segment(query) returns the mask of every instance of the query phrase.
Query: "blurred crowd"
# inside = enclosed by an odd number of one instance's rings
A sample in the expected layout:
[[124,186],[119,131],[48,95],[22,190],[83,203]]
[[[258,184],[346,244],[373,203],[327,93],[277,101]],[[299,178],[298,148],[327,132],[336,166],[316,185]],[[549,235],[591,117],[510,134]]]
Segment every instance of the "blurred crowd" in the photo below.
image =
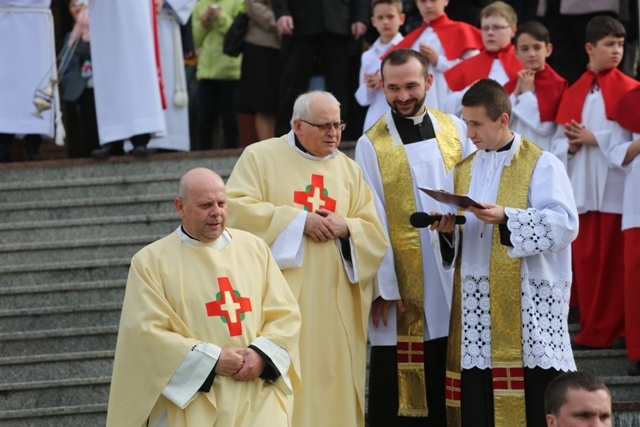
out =
[[[51,0],[0,0],[0,34],[24,35],[19,37],[0,37],[0,55],[8,59],[0,70],[0,109],[4,114],[0,121],[0,161],[10,161],[18,145],[26,160],[42,160],[42,138],[51,139],[66,147],[67,156],[103,158],[128,153],[144,156],[151,152],[201,150],[239,147],[288,132],[294,97],[310,88],[329,89],[340,101],[343,120],[349,124],[342,138],[355,141],[372,121],[367,119],[367,96],[357,96],[364,82],[363,53],[375,46],[383,24],[376,25],[369,0],[342,2],[308,1],[302,5],[285,0],[142,0],[104,5],[98,0],[61,0],[53,20]],[[531,1],[513,0],[507,2],[517,14],[517,22],[540,21],[548,28],[553,49],[547,62],[571,84],[582,74],[588,61],[583,30],[591,17],[602,14],[619,18],[626,28],[625,54],[619,68],[627,74],[636,77],[638,34],[637,1]],[[451,0],[446,3],[447,18],[480,28],[480,10],[492,1],[487,0]],[[244,13],[249,17],[242,55],[235,57],[223,53],[223,40],[237,15]],[[397,38],[420,28],[430,1],[402,0],[403,18]],[[435,76],[433,95],[443,97],[453,91],[442,75],[447,68],[457,64],[458,60],[436,60],[431,70]],[[460,60],[476,55],[479,46],[471,46]],[[54,34],[65,34],[59,48],[55,49]],[[158,85],[149,85],[151,74],[160,76]],[[441,108],[437,100],[426,99],[429,106]],[[50,104],[39,113],[43,118],[32,117],[43,104]],[[40,106],[33,106],[34,97],[39,97]],[[64,125],[70,130],[65,140]],[[147,111],[136,118],[136,111]]]

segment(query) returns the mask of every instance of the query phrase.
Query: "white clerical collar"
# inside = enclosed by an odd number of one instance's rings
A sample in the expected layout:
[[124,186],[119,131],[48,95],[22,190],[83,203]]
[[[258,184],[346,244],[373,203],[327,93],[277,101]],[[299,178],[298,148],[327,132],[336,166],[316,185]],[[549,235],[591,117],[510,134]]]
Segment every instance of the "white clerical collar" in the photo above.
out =
[[295,135],[292,129],[287,136],[287,140],[289,145],[294,149],[302,156],[308,159],[318,161],[324,161],[329,160],[333,158],[339,154],[338,148],[332,153],[324,157],[318,157],[310,153],[301,150],[296,146],[295,141]]
[[216,250],[222,249],[228,245],[231,241],[231,237],[226,228],[219,237],[214,241],[210,243],[204,243],[196,239],[192,236],[188,234],[181,224],[176,231],[182,243],[192,247],[207,247]]
[[409,117],[404,117],[405,119],[413,121],[414,125],[419,125],[423,123],[424,117],[427,113],[427,110],[426,107],[424,113],[421,114],[417,116]]

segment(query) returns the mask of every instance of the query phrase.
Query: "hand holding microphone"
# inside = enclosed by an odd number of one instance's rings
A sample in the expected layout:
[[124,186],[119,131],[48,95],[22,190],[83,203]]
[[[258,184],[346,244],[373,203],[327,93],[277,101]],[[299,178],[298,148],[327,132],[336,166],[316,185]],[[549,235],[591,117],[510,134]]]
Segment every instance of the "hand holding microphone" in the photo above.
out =
[[[442,221],[443,215],[438,214],[434,214],[430,215],[424,212],[416,212],[410,215],[410,223],[413,227],[418,228],[423,228],[428,227],[432,225],[437,221]],[[454,224],[463,224],[466,222],[466,218],[460,215],[456,215]],[[435,230],[443,232],[450,232],[454,230],[440,230],[442,224],[438,224],[440,225]]]

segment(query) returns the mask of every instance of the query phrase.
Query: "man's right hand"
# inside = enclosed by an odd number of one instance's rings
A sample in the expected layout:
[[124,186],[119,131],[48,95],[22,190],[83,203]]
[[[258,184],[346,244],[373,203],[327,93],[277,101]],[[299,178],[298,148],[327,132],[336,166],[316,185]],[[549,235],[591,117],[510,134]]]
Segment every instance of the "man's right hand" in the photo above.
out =
[[215,368],[215,373],[221,375],[226,376],[230,376],[235,374],[243,367],[244,363],[244,357],[240,353],[243,348],[228,347],[222,348],[222,350]]
[[394,302],[397,306],[397,309],[400,313],[405,311],[404,305],[402,300],[386,300],[381,297],[377,297],[373,302],[371,308],[371,313],[372,321],[375,327],[379,326],[380,317],[381,319],[382,317],[383,325],[387,327],[387,316],[389,308]]
[[294,25],[292,16],[286,15],[282,15],[277,21],[278,36],[282,37],[282,35],[293,35]]
[[335,231],[330,221],[326,218],[314,212],[307,212],[307,215],[304,228],[304,234],[311,238],[314,241],[319,243],[331,240],[335,238]]

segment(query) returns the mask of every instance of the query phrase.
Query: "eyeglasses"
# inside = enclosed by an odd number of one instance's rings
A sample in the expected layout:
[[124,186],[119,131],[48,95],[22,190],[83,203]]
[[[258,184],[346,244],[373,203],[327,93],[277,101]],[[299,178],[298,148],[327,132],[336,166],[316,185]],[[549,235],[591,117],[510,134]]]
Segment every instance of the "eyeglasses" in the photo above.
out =
[[485,26],[481,27],[481,30],[486,33],[490,32],[488,31],[496,32],[506,29],[510,27],[509,25],[502,26],[496,25],[492,25],[490,26]]
[[343,131],[346,127],[346,123],[342,121],[333,123],[318,124],[312,123],[303,119],[300,119],[300,121],[317,128],[324,132],[327,132],[332,128],[337,131]]

